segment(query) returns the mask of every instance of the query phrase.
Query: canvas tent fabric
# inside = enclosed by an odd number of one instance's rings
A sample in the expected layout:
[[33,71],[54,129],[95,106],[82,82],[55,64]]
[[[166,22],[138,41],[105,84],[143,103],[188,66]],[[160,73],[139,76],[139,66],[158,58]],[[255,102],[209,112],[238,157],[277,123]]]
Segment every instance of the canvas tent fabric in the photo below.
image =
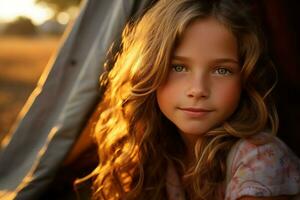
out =
[[142,10],[149,4],[150,0],[86,0],[82,4],[80,13],[74,23],[67,32],[57,54],[53,57],[40,79],[35,89],[25,104],[11,133],[2,144],[0,154],[0,199],[9,199],[27,200],[38,199],[47,188],[64,159],[81,132],[91,112],[98,101],[100,92],[99,83],[99,77],[102,72],[102,67],[105,61],[107,51],[113,42],[119,38],[128,19]]

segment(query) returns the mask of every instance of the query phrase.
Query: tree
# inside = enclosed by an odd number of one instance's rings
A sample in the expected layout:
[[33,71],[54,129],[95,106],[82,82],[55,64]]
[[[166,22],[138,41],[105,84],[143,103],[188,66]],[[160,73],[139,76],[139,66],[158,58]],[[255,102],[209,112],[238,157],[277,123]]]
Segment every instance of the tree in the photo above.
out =
[[64,11],[73,6],[78,6],[82,0],[34,0],[39,4],[45,4],[50,7],[55,11],[58,13]]
[[37,29],[30,19],[26,17],[20,16],[22,17],[18,17],[17,20],[14,21],[7,25],[7,27],[3,30],[4,34],[10,34],[25,35],[29,36],[33,35],[37,33]]

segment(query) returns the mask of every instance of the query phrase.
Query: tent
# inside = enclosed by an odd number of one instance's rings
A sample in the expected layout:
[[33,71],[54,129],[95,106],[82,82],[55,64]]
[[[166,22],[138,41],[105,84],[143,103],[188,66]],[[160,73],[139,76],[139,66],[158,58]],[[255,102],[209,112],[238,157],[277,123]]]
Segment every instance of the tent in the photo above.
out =
[[36,87],[27,101],[11,134],[6,137],[2,144],[0,154],[0,199],[14,199],[27,200],[38,199],[50,184],[64,159],[72,147],[87,121],[100,96],[99,79],[106,58],[106,54],[112,43],[119,40],[122,31],[127,21],[148,5],[150,1],[144,0],[137,1],[133,0],[122,1],[118,0],[105,1],[93,0],[85,0],[82,5],[80,13],[75,22],[67,31],[64,36],[64,40],[56,56],[52,58],[47,68],[43,73]]

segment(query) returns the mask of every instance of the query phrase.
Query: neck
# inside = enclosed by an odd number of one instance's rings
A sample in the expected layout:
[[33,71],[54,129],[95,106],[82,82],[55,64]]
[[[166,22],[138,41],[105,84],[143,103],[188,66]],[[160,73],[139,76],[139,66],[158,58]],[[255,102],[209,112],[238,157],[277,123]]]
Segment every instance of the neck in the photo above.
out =
[[201,136],[195,135],[189,134],[191,135],[183,134],[181,132],[181,135],[186,147],[186,156],[183,161],[186,166],[188,167],[192,165],[195,161],[195,146],[197,141],[199,141],[201,144]]

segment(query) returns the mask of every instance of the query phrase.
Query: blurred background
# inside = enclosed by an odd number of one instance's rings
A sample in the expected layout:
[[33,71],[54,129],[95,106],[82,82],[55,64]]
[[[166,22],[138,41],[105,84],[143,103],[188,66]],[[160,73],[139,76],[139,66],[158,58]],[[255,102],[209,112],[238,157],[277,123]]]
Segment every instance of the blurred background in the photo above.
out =
[[55,53],[61,39],[63,33],[66,28],[75,18],[78,13],[81,0],[0,0],[0,141],[4,134],[8,132],[13,123],[16,119],[19,112],[32,91],[35,87],[42,72],[46,66],[49,60]]

